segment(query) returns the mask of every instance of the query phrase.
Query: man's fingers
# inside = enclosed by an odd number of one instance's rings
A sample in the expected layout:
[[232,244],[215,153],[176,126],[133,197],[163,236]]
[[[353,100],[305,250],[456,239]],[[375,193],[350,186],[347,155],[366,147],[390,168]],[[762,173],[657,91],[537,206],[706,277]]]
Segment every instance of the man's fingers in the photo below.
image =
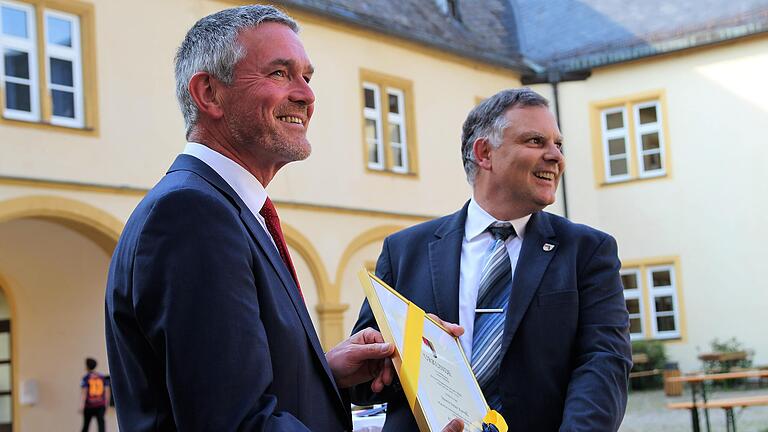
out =
[[392,362],[390,358],[386,358],[381,362],[381,367],[375,377],[371,384],[371,390],[376,393],[381,392],[384,388],[386,386],[391,384],[394,377],[394,367]]
[[449,331],[453,336],[458,337],[464,334],[464,329],[462,326],[445,321],[441,319],[436,315],[429,313],[428,316],[439,323]]
[[386,358],[391,356],[394,352],[394,345],[383,342],[381,343],[355,344],[350,344],[347,348],[347,357],[351,362],[358,363],[368,360],[373,360]]
[[355,333],[350,339],[359,343],[367,344],[376,343],[383,343],[384,341],[383,337],[380,332],[372,328],[368,327]]
[[462,432],[464,428],[464,424],[462,420],[458,419],[454,419],[446,425],[442,432]]

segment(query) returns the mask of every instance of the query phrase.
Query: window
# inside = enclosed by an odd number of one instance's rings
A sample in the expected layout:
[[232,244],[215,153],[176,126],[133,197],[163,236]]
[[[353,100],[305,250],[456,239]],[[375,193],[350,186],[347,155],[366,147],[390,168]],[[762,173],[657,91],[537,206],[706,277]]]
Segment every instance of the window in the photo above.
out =
[[3,119],[40,123],[79,129],[94,128],[93,114],[87,115],[86,102],[88,95],[93,93],[93,74],[83,69],[93,52],[92,48],[86,51],[82,44],[83,26],[90,27],[89,22],[92,18],[92,6],[75,2],[67,3],[55,2],[56,8],[48,8],[48,0],[32,0],[25,2],[0,0],[0,49],[3,53],[3,61],[0,68],[0,93],[3,97]]
[[370,171],[388,172],[399,174],[416,174],[414,129],[411,83],[400,79],[368,71],[361,71],[363,109],[363,141],[366,166]]
[[458,7],[458,0],[435,0],[438,7],[442,13],[450,16],[456,19],[460,19]]
[[676,260],[672,259],[667,262],[640,263],[628,264],[621,270],[621,278],[624,289],[624,295],[629,315],[630,335],[633,340],[640,339],[672,339],[681,337],[681,307],[679,301],[679,285],[676,281]]
[[663,122],[663,93],[657,92],[624,99],[593,104],[593,115],[598,118],[595,130],[599,133],[596,152],[600,156],[595,159],[602,161],[596,175],[599,184],[608,184],[648,178],[660,177],[668,175],[668,167],[665,132]]
[[678,337],[680,334],[678,313],[677,296],[674,284],[674,270],[672,266],[657,266],[648,269],[648,285],[650,288],[650,297],[652,324],[652,334],[657,338],[663,338]]
[[630,335],[633,340],[638,339],[643,337],[645,325],[643,314],[643,303],[640,285],[640,271],[637,269],[621,270],[621,278],[624,289],[624,293],[627,309],[629,313]]

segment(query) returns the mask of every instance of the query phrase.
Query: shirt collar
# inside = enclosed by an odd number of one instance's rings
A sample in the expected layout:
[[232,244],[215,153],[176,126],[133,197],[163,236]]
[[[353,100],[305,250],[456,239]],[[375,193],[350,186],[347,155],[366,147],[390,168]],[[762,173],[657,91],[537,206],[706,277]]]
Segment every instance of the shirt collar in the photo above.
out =
[[243,201],[249,209],[254,215],[258,215],[267,198],[267,194],[263,186],[251,173],[231,159],[202,144],[192,142],[188,142],[182,154],[190,155],[199,159],[208,165],[227,182]]
[[[467,212],[467,218],[465,224],[465,238],[470,242],[480,235],[486,232],[489,225],[497,220],[477,204],[473,197],[470,201]],[[522,240],[525,235],[525,229],[531,216],[530,214],[514,220],[506,221],[511,223],[515,230],[516,235]]]

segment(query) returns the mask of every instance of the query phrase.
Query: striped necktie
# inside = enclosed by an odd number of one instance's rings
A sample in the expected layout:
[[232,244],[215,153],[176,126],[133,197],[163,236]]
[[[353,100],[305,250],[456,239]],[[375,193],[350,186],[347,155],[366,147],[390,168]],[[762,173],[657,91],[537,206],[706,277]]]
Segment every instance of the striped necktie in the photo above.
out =
[[509,222],[495,222],[486,229],[492,234],[494,240],[488,258],[481,272],[474,326],[471,366],[489,405],[492,409],[499,410],[501,406],[501,400],[497,378],[499,366],[499,359],[505,316],[511,289],[511,264],[505,242],[509,237],[516,235],[514,228]]

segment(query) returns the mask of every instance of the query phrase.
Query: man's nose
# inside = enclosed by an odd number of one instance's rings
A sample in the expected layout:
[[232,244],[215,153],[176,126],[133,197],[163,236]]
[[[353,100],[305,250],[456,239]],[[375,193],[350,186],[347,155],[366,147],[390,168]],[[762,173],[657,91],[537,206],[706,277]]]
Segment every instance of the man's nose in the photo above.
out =
[[564,156],[561,149],[554,141],[550,141],[547,145],[546,151],[544,155],[544,158],[549,161],[554,161],[552,162],[560,163],[564,160]]
[[288,98],[293,102],[308,106],[313,104],[315,100],[315,96],[313,91],[307,82],[302,78],[293,81],[292,90]]

